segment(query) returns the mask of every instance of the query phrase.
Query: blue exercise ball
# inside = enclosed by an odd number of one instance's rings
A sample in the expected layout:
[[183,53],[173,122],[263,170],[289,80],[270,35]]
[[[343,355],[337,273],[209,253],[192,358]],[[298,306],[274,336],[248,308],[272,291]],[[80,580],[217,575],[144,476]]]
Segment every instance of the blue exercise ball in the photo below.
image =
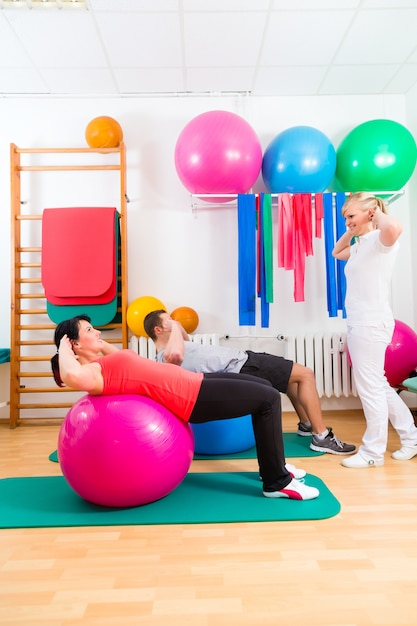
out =
[[285,192],[294,193],[320,193],[326,190],[334,176],[336,168],[336,150],[326,135],[318,129],[308,126],[296,126],[287,129],[277,135],[269,144],[264,153],[262,165],[262,174],[264,182],[268,190],[273,193]]
[[255,441],[251,415],[247,415],[240,417],[214,421],[198,424],[191,424],[194,435],[194,447],[195,453],[209,455],[215,455],[228,454],[240,452],[254,447]]

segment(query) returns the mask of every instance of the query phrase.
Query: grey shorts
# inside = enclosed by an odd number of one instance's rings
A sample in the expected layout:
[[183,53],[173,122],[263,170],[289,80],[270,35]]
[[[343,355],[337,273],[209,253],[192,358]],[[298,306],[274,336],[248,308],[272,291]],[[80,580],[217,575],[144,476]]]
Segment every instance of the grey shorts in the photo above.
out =
[[270,381],[274,388],[284,394],[287,392],[289,380],[294,362],[283,357],[278,356],[266,353],[255,352],[247,350],[248,358],[239,372],[243,374],[250,374]]

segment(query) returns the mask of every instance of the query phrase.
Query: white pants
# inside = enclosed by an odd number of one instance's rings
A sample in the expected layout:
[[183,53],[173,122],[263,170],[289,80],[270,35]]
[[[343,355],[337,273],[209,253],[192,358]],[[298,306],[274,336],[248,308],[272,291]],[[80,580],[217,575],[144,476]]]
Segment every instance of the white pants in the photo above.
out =
[[366,460],[383,460],[387,445],[389,420],[399,436],[401,445],[417,445],[417,430],[411,412],[395,390],[389,384],[384,373],[385,351],[392,339],[394,328],[394,322],[377,326],[348,326],[347,333],[347,341],[355,383],[362,405],[366,421],[366,430],[359,451]]

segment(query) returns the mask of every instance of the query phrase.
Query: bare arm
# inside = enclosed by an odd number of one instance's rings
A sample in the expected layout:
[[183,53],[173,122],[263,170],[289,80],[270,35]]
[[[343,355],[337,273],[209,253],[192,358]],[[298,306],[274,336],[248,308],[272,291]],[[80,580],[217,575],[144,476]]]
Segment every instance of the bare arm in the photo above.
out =
[[167,322],[170,326],[171,329],[167,343],[164,350],[164,356],[163,354],[164,361],[172,364],[181,365],[184,359],[184,341],[189,341],[189,337],[180,323],[173,320],[167,320]]
[[63,382],[68,386],[79,391],[96,392],[101,390],[101,372],[97,364],[80,364],[75,354],[72,349],[71,342],[65,334],[60,342],[59,349],[59,363],[60,375]]
[[350,232],[346,231],[339,239],[336,243],[332,251],[332,256],[339,260],[347,260],[350,255],[350,248],[352,236]]
[[402,230],[402,224],[398,219],[390,215],[383,213],[378,207],[375,211],[372,222],[375,228],[380,230],[380,234],[379,237],[382,244],[388,247],[393,245],[397,240],[401,234]]

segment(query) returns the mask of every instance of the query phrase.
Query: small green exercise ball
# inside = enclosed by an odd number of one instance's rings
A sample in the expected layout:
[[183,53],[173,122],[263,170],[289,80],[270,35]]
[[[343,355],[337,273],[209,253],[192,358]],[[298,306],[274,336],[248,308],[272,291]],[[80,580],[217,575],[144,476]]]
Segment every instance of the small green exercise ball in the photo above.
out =
[[378,119],[366,122],[353,129],[344,139],[337,150],[337,160],[335,177],[337,185],[344,191],[393,191],[401,189],[407,182],[413,173],[417,159],[417,147],[413,135],[402,125],[392,120]]

